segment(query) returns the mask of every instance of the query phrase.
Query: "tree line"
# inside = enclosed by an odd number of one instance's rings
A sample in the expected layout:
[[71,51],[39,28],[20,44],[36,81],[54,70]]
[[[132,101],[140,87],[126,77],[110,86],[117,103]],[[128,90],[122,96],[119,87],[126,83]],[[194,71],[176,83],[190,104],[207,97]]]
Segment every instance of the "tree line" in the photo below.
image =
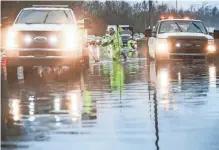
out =
[[[125,24],[133,26],[136,32],[144,32],[145,28],[150,27],[149,17],[150,19],[149,12],[149,6],[148,1],[137,2],[117,1],[107,1],[103,2],[99,1],[2,1],[1,4],[1,16],[3,17],[7,16],[13,20],[14,20],[16,16],[21,9],[25,7],[29,7],[33,5],[69,5],[73,10],[76,15],[77,19],[81,19],[85,17],[90,17],[93,21],[93,28],[90,34],[103,35],[105,32],[108,24]],[[205,23],[206,26],[210,26],[215,27],[219,26],[219,11],[218,7],[214,6],[208,5],[208,3],[203,3],[202,6],[198,7],[194,5],[191,5],[190,8],[186,9],[181,8],[177,10],[174,8],[164,3],[157,3],[153,1],[152,13],[153,21],[154,26],[161,16],[165,16],[182,17],[189,16],[189,17],[201,20]]]

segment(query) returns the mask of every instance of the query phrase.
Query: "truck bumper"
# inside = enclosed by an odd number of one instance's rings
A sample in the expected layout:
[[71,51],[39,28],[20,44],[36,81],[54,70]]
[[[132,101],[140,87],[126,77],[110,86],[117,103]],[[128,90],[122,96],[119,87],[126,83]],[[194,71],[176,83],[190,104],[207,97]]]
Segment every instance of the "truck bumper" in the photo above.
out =
[[186,58],[202,58],[211,57],[215,56],[215,53],[169,53],[169,57],[170,59],[179,58],[183,58],[181,59]]
[[78,51],[74,51],[56,50],[46,50],[42,49],[32,50],[21,50],[17,49],[19,50],[5,50],[5,56],[7,63],[8,66],[38,66],[57,65],[67,65],[80,64],[80,62],[82,58],[82,54]]
[[50,66],[63,65],[69,65],[80,64],[80,60],[79,58],[65,57],[6,57],[7,65],[10,66],[45,66],[52,65]]

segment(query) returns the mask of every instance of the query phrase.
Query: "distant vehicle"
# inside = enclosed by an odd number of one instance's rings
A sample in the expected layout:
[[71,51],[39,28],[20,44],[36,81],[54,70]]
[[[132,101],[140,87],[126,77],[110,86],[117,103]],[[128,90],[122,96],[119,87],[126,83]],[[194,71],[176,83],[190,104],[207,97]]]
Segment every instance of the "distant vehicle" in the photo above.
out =
[[96,39],[95,35],[87,35],[87,40],[90,41],[95,41],[95,37]]
[[139,33],[141,34],[139,35],[140,39],[145,38],[145,35],[143,33]]
[[208,32],[202,21],[198,20],[188,19],[164,19],[166,20],[162,20],[158,21],[157,25],[153,28],[152,33],[148,43],[149,47],[149,57],[157,61],[164,60],[170,60],[168,59],[184,56],[214,56],[216,52],[216,48],[214,42],[214,38],[208,34]]
[[[124,30],[122,34],[128,34],[133,35],[133,27],[132,27],[128,25],[118,25]],[[109,25],[107,26],[107,30],[108,32],[110,28],[113,28],[116,32],[117,30],[117,25]]]
[[115,25],[108,25],[107,28],[106,32],[107,30],[108,32],[110,28],[113,28],[116,32],[117,30],[117,26]]
[[87,37],[87,41],[88,45],[92,44],[96,44],[96,40],[95,37],[96,39],[95,35],[88,35]]
[[21,10],[13,24],[9,30],[7,34],[6,41],[4,48],[6,54],[7,62],[9,69],[14,70],[7,73],[11,73],[16,70],[18,66],[23,66],[28,69],[33,66],[56,65],[67,65],[76,70],[79,66],[80,62],[84,62],[85,66],[89,66],[89,60],[88,49],[86,46],[86,41],[85,36],[86,30],[91,28],[91,20],[87,18],[82,20],[76,21],[74,12],[68,6],[58,5],[36,5],[32,7],[26,8]]
[[140,39],[140,35],[137,33],[136,32],[133,36],[133,37],[135,40],[139,40]]
[[134,39],[137,40],[143,39],[145,36],[143,33],[135,33],[133,36]]
[[97,45],[100,45],[101,43],[102,37],[100,36],[96,36],[95,40],[96,40]]
[[122,34],[121,36],[122,38],[123,46],[127,46],[128,41],[133,37],[129,34]]

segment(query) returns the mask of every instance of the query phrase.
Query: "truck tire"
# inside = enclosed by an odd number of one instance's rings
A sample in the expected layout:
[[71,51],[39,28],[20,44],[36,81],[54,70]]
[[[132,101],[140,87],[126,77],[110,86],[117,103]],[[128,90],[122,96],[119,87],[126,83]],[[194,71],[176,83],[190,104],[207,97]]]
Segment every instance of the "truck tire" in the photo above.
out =
[[89,52],[87,48],[83,50],[83,64],[85,69],[89,68],[90,64],[89,56]]
[[210,63],[216,62],[215,61],[215,55],[211,54],[213,55],[207,55],[206,57],[206,61]]
[[153,58],[149,53],[148,59],[150,60],[148,61],[155,61],[156,59],[157,58]]
[[70,66],[68,67],[70,67],[70,71],[74,74],[77,74],[79,71],[80,73],[81,65],[79,60],[74,60],[76,61],[72,60],[72,62]]
[[89,68],[90,64],[89,63],[89,56],[84,56],[84,66],[85,68]]
[[9,83],[16,82],[18,78],[17,77],[17,66],[7,66],[7,79]]
[[157,64],[164,63],[168,62],[169,59],[164,57],[164,58],[157,55],[155,55],[155,61]]
[[31,66],[32,67],[28,66],[29,67],[23,66],[23,70],[24,80],[32,70],[34,68]]

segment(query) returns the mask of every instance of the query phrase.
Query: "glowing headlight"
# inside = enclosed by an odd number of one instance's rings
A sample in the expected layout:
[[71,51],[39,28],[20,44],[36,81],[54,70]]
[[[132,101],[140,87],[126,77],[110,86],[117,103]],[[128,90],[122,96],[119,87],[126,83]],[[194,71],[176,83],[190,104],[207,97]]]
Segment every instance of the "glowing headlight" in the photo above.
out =
[[58,40],[56,36],[51,36],[49,39],[50,44],[54,45],[55,44],[59,41]]
[[161,53],[168,52],[168,48],[169,48],[167,39],[158,39],[156,45],[156,49],[158,53]]
[[212,53],[216,51],[216,47],[214,43],[214,41],[208,41],[207,50],[208,52]]
[[10,48],[14,48],[18,46],[17,39],[18,33],[15,31],[9,30],[6,37],[6,44],[5,42],[6,46],[6,47]]
[[78,35],[76,31],[74,30],[67,30],[64,34],[65,39],[64,42],[64,46],[63,44],[64,48],[66,48],[70,50],[76,50],[76,49],[79,44],[78,42],[79,42],[80,37],[78,37]]
[[30,44],[32,42],[32,38],[28,35],[27,34],[24,38],[24,42],[27,44]]
[[176,47],[178,48],[182,46],[181,45],[180,43],[176,43]]
[[16,99],[10,99],[9,102],[10,113],[13,117],[14,121],[16,121],[20,120],[21,117],[20,112],[20,100]]

